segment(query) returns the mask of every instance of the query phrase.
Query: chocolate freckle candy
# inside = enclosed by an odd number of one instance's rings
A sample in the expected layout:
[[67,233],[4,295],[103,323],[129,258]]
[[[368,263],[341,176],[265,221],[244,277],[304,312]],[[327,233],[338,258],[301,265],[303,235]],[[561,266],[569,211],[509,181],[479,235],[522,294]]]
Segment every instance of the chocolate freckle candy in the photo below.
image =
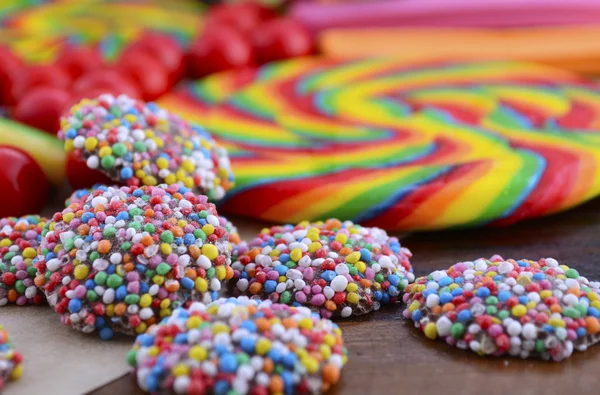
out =
[[583,351],[600,340],[600,282],[590,281],[575,270],[559,263],[554,259],[548,258],[537,261],[505,259],[497,255],[487,260],[481,259],[471,262],[460,262],[445,270],[436,271],[427,276],[418,278],[414,283],[409,285],[403,299],[407,306],[403,313],[405,317],[413,320],[416,327],[421,329],[429,339],[441,338],[451,345],[463,349],[469,349],[479,354],[496,356],[509,355],[524,358],[535,357],[547,360],[560,361],[569,357],[575,349]]
[[0,307],[12,302],[18,305],[33,304],[39,304],[44,301],[44,297],[34,283],[36,272],[33,262],[37,255],[37,249],[41,239],[42,230],[48,220],[38,216],[28,216],[19,218],[12,217],[0,219]]
[[223,198],[226,191],[234,185],[229,159],[226,149],[216,144],[210,135],[197,125],[193,125],[151,103],[145,103],[123,95],[116,97],[106,94],[92,100],[85,99],[75,106],[61,119],[61,129],[57,136],[63,140],[65,149],[68,153],[72,152],[86,162],[88,167],[106,173],[112,180],[132,186],[147,185],[153,186],[164,183],[171,184],[177,183],[191,189],[196,193],[206,194],[212,201]]
[[307,306],[319,312],[323,317],[361,315],[380,308],[380,304],[390,304],[399,301],[404,288],[415,279],[409,259],[413,256],[409,250],[401,246],[397,238],[388,236],[386,232],[378,228],[366,228],[348,221],[342,222],[336,219],[330,219],[324,222],[277,226],[263,230],[255,240],[238,245],[232,252],[236,295],[245,295],[259,299],[268,299],[279,303]]
[[320,393],[326,391],[339,381],[341,371],[347,360],[347,351],[344,345],[340,328],[335,323],[321,317],[306,307],[296,307],[239,297],[227,299],[222,298],[208,305],[197,302],[192,303],[187,309],[181,308],[137,337],[135,344],[127,356],[127,361],[133,368],[138,384],[144,391],[155,394],[162,393],[189,394],[211,393],[218,394],[268,394]]
[[221,296],[233,274],[231,267],[229,238],[224,219],[219,217],[215,207],[206,196],[196,195],[185,187],[175,184],[137,187],[100,187],[53,216],[42,232],[43,237],[38,258],[34,265],[38,272],[34,282],[45,292],[49,303],[61,317],[61,322],[86,333],[97,330],[101,338],[110,339],[116,330],[129,334],[141,333],[160,318],[171,314],[172,310],[191,300],[209,302]]

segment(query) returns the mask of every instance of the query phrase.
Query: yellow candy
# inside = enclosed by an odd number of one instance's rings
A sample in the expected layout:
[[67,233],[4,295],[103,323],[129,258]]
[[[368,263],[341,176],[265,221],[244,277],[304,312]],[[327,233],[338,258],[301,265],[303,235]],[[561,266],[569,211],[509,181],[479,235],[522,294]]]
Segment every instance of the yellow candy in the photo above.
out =
[[184,364],[176,364],[172,369],[172,374],[177,377],[178,376],[186,376],[189,374],[189,370],[190,370],[188,366]]
[[89,151],[93,151],[97,147],[98,141],[95,137],[90,137],[85,140],[84,145],[85,150]]
[[141,179],[141,178],[145,177],[145,172],[141,169],[137,169],[135,173],[136,177]]
[[194,181],[191,177],[187,177],[183,180],[182,181],[185,187],[190,188],[192,188],[194,185]]
[[312,253],[316,251],[317,250],[322,247],[321,243],[314,241],[309,246],[308,250]]
[[[346,234],[342,233],[338,233],[335,238],[335,240],[339,242],[343,245],[346,244],[348,237]],[[360,257],[360,254],[359,255]]]
[[353,304],[357,304],[359,301],[359,295],[354,292],[349,292],[346,298],[349,303]]
[[305,317],[306,318],[302,318],[298,323],[299,327],[302,329],[306,329],[311,330],[313,327],[313,323],[312,319]]
[[324,343],[328,345],[329,347],[333,347],[336,343],[336,340],[334,336],[330,334],[326,334],[324,337]]
[[408,310],[411,313],[418,309],[422,305],[417,301],[415,300],[409,305]]
[[359,261],[354,264],[354,265],[359,272],[364,273],[366,270],[366,265],[364,262],[360,261]]
[[424,331],[425,334],[428,338],[433,339],[437,338],[437,331],[436,324],[432,322],[430,322],[425,326]]
[[161,253],[164,255],[168,255],[172,253],[172,248],[170,244],[166,243],[162,243],[160,246]]
[[0,247],[7,247],[11,245],[12,245],[12,241],[10,239],[6,238],[7,239],[2,239],[0,242]]
[[349,292],[356,292],[358,289],[358,285],[355,283],[351,282],[347,284],[346,290]]
[[158,355],[160,351],[160,349],[156,346],[150,346],[147,352],[148,356],[149,356],[153,357]]
[[208,284],[206,280],[200,277],[197,277],[195,281],[195,287],[197,291],[202,292],[206,292],[208,288]]
[[217,249],[214,245],[210,244],[204,244],[202,247],[202,254],[212,261],[217,258],[218,254],[218,250]]
[[548,324],[554,327],[562,327],[562,328],[566,327],[566,325],[565,321],[559,318],[551,318],[548,320]]
[[66,139],[64,143],[64,148],[66,152],[71,152],[75,149],[73,140],[69,139]]
[[145,185],[153,186],[157,185],[158,181],[157,180],[154,176],[150,175],[149,175],[142,177],[142,183]]
[[154,275],[152,278],[152,280],[155,284],[162,285],[164,282],[164,277],[160,275]]
[[146,293],[147,294],[142,295],[140,299],[139,304],[142,308],[149,307],[152,303],[152,297],[150,294]]
[[226,324],[219,322],[218,322],[213,325],[212,330],[213,334],[224,333],[229,333],[229,328]]
[[135,329],[136,333],[141,334],[141,333],[145,333],[147,329],[147,324],[143,322],[142,321]]
[[215,268],[215,274],[218,280],[224,280],[226,276],[226,270],[224,265],[220,265]]
[[182,228],[183,228],[188,225],[188,222],[187,221],[182,219],[177,222],[177,226],[181,227]]
[[187,321],[186,324],[187,328],[189,329],[193,329],[198,327],[203,321],[200,317],[196,316],[190,316]]
[[77,280],[83,280],[87,277],[89,273],[89,268],[85,265],[80,265],[82,264],[78,265],[74,268],[74,275]]
[[112,154],[112,150],[109,146],[105,146],[101,148],[100,149],[98,152],[98,156],[101,158],[108,156]]
[[128,114],[124,116],[125,120],[129,121],[128,122],[132,123],[136,122],[137,118],[135,115],[131,114]]
[[173,184],[175,184],[177,181],[176,176],[173,174],[171,173],[164,178],[166,183],[170,185]]
[[598,300],[599,297],[597,293],[593,291],[589,292],[588,292],[587,296],[590,301],[594,301]]
[[114,304],[110,304],[106,306],[106,312],[105,312],[108,317],[110,317],[114,316]]
[[167,169],[169,164],[168,160],[162,157],[160,157],[156,160],[156,164],[159,169]]
[[590,305],[595,308],[600,309],[600,300],[596,300],[592,301]]
[[309,373],[312,374],[316,373],[318,371],[319,365],[317,361],[313,358],[309,356],[304,357],[306,358],[302,358],[301,362]]
[[189,351],[189,357],[198,361],[203,361],[207,358],[208,354],[207,350],[203,347],[198,345],[194,345],[196,346],[191,347]]
[[346,256],[345,261],[349,263],[353,264],[358,262],[361,256],[360,252],[356,251],[355,251]]
[[171,303],[170,299],[163,299],[160,304],[160,307],[163,309],[165,309],[169,307]]
[[533,301],[529,301],[526,305],[527,310],[535,309],[537,305],[537,303]]
[[525,315],[527,313],[527,309],[524,305],[520,304],[518,304],[513,307],[511,311],[513,316],[517,317],[521,317]]
[[290,256],[291,259],[296,262],[300,260],[302,256],[302,251],[300,248],[296,248],[291,251]]
[[183,181],[187,176],[187,175],[183,169],[178,169],[176,173],[176,176],[179,181]]
[[210,235],[214,233],[214,226],[210,224],[206,224],[202,227],[202,231],[207,235]]
[[65,223],[69,223],[74,217],[75,219],[75,214],[71,212],[70,212],[63,215],[63,220]]
[[553,295],[551,290],[543,290],[540,292],[540,296],[543,301],[545,299],[552,296]]
[[261,338],[256,344],[256,350],[257,354],[261,355],[265,355],[269,351],[271,347],[271,343],[268,339],[264,338]]
[[26,258],[30,259],[35,258],[37,254],[35,250],[36,249],[30,248],[32,247],[29,247],[25,248],[22,254],[23,257]]
[[11,374],[11,380],[16,380],[21,377],[23,371],[23,367],[20,363],[19,365],[15,366]]
[[331,349],[328,345],[324,344],[321,344],[319,348],[319,350],[323,358],[324,359],[328,359],[331,355]]
[[184,170],[189,173],[193,173],[195,170],[195,166],[193,162],[191,160],[187,159],[183,161],[181,165]]
[[161,309],[159,314],[160,316],[160,318],[168,317],[172,315],[172,313],[171,309],[167,309],[169,308],[165,309]]

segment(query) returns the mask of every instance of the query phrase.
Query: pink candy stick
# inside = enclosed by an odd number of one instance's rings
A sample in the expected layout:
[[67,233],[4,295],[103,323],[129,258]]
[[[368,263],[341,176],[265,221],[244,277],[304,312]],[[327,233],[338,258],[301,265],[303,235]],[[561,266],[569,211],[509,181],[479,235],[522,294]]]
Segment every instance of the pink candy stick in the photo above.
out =
[[363,27],[432,26],[497,27],[509,27],[596,23],[600,20],[600,1],[592,0],[478,0],[388,0],[390,1],[338,4],[297,3],[291,10],[291,15],[306,25],[312,32],[317,33],[327,28]]

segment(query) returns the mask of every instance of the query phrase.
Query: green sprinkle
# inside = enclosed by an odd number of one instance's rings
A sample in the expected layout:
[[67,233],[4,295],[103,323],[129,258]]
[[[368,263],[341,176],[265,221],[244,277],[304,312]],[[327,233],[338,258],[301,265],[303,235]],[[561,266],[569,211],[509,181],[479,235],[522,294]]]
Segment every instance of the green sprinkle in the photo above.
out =
[[114,289],[118,288],[123,282],[123,278],[117,274],[111,274],[108,278],[107,282],[108,286]]
[[165,230],[160,236],[161,240],[166,243],[171,243],[174,241],[174,237],[173,233],[169,230]]
[[166,275],[170,270],[171,272],[171,266],[168,264],[164,262],[161,262],[156,268],[156,272],[160,275]]

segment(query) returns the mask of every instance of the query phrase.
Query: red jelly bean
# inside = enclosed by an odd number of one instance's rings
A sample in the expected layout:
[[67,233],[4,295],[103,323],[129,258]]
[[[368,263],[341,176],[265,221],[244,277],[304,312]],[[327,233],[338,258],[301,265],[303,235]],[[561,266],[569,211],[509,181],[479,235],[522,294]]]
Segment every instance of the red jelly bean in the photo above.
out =
[[55,64],[60,67],[68,73],[74,81],[90,71],[102,68],[103,64],[103,60],[99,52],[94,49],[86,47],[75,47],[71,46],[64,49],[59,56]]
[[12,91],[15,79],[17,78],[17,71],[21,71],[23,66],[21,60],[8,49],[0,46],[0,105],[14,105],[14,99]]
[[148,101],[152,101],[158,98],[168,90],[169,86],[169,76],[167,70],[154,58],[150,55],[145,53],[140,53],[133,55],[129,55],[125,53],[119,60],[117,66],[117,70],[132,81],[136,83],[140,89],[143,100]]
[[276,17],[275,13],[269,9],[256,3],[245,2],[247,3],[217,5],[211,8],[207,16],[206,31],[216,27],[226,26],[234,28],[244,34],[248,34],[265,22]]
[[288,18],[282,18],[267,22],[253,32],[252,40],[257,60],[262,63],[307,55],[313,52],[313,45],[311,36],[305,27],[295,20]]
[[124,94],[134,98],[141,98],[140,90],[137,85],[128,78],[114,70],[108,69],[98,69],[85,74],[74,83],[73,91],[76,96],[82,97],[92,91],[94,91],[94,94],[99,91],[103,91],[103,93],[110,93],[116,95]]
[[0,184],[2,187],[2,203],[0,206],[0,217],[16,216],[20,216],[37,213],[45,206],[49,190],[49,183],[45,174],[38,164],[26,153],[15,147],[4,146],[0,146],[0,166],[2,170],[0,173]]
[[70,98],[70,93],[63,89],[51,87],[40,87],[32,90],[25,94],[19,101],[14,111],[14,118],[33,127],[40,129],[52,134],[56,134],[60,128],[60,118],[69,102]]
[[41,65],[39,66],[33,66],[19,73],[20,77],[15,80],[13,88],[13,95],[18,102],[20,99],[35,88],[42,87],[53,87],[58,89],[69,90],[72,82],[70,75],[64,70],[62,68],[55,65]]
[[169,82],[172,85],[179,81],[183,76],[185,69],[185,59],[184,52],[180,44],[172,37],[168,35],[157,33],[148,33],[137,42],[124,51],[129,56],[135,56],[138,54],[143,53],[151,56],[161,64],[167,72],[169,76]]
[[203,35],[197,42],[192,45],[188,57],[189,62],[188,66],[190,75],[195,78],[199,78],[213,73],[235,68],[251,67],[254,63],[254,57],[251,42],[240,33],[231,27],[223,26],[212,30]]

